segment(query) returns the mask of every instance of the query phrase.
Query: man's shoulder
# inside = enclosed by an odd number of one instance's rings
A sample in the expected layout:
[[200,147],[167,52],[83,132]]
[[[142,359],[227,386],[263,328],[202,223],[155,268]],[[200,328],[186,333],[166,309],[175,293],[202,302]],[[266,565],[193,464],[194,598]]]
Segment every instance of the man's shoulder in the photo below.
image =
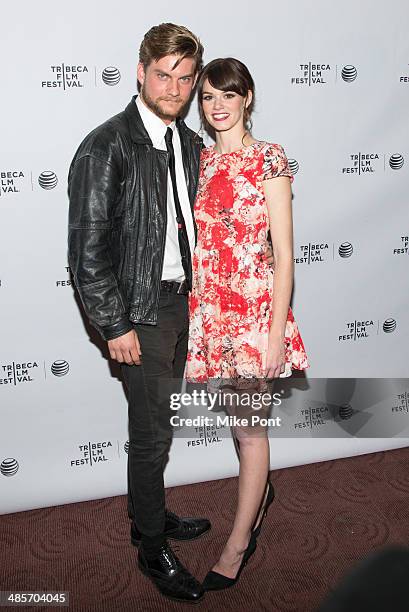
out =
[[129,136],[129,129],[125,111],[122,111],[112,116],[96,127],[91,130],[84,138],[76,151],[75,158],[81,156],[90,155],[107,159],[107,155],[112,155],[112,150],[118,143],[120,139],[127,139]]
[[204,146],[202,137],[196,132],[187,126],[185,122],[181,119],[178,124],[178,128],[180,133],[186,138],[191,140],[194,145],[202,147]]

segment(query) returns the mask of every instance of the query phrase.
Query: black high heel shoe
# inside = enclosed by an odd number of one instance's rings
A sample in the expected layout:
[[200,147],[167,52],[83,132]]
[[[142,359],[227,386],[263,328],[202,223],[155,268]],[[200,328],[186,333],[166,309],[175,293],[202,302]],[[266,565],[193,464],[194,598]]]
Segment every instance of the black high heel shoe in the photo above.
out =
[[208,572],[202,584],[205,591],[225,589],[231,587],[238,582],[241,573],[251,556],[255,552],[257,545],[256,537],[252,531],[248,546],[244,553],[238,572],[235,578],[231,578],[221,574],[212,570]]
[[[274,488],[271,482],[268,480],[267,485],[268,489],[263,511],[260,521],[257,527],[252,529],[252,534],[257,538],[260,533],[262,524],[265,517],[267,513],[268,509],[271,504],[273,500],[275,495]],[[260,511],[259,511],[256,518],[256,522]]]

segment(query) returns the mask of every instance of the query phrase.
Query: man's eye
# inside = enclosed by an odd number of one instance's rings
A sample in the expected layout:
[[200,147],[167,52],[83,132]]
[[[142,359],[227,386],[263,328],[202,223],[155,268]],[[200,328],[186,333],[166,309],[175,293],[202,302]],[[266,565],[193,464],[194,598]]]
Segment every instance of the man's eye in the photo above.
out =
[[181,80],[185,82],[189,82],[191,81],[191,77],[187,76],[186,77],[182,77],[182,79]]
[[158,77],[163,80],[167,77],[167,75],[160,73],[158,73]]

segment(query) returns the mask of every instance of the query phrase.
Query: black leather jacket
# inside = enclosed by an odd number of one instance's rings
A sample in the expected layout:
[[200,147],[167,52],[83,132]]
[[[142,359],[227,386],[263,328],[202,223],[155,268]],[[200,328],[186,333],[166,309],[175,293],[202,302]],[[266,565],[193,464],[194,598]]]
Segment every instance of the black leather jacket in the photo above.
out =
[[[80,145],[70,166],[68,182],[69,214],[68,259],[74,281],[89,320],[106,341],[130,331],[133,323],[156,324],[165,245],[167,218],[167,195],[168,153],[154,148],[142,121],[133,96],[125,110],[111,118],[91,132]],[[177,123],[181,141],[183,162],[192,212],[198,183],[200,153],[203,141],[178,118]]]

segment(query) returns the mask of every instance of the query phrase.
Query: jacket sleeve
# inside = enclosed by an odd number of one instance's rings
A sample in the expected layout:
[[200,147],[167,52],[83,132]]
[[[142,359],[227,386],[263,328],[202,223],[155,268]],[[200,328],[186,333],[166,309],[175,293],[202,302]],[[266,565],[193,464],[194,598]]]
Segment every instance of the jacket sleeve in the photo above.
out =
[[91,154],[86,154],[75,158],[70,168],[68,182],[69,206],[68,259],[74,281],[90,323],[94,326],[105,340],[113,339],[126,333],[132,329],[132,325],[127,315],[127,307],[112,266],[110,250],[110,238],[114,220],[115,206],[119,197],[121,186],[120,172],[113,162],[104,160]]

